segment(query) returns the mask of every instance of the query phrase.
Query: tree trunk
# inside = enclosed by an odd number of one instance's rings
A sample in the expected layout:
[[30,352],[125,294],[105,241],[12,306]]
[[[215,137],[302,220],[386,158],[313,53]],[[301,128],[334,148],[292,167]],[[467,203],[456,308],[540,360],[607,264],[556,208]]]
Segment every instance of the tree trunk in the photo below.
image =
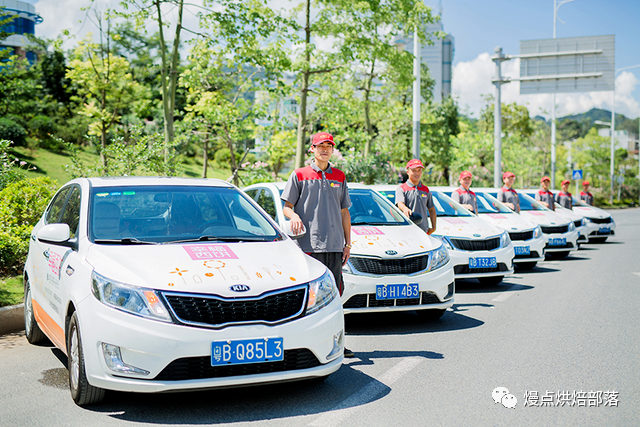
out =
[[368,77],[365,89],[364,106],[365,120],[365,124],[367,132],[368,137],[365,143],[364,152],[365,157],[369,156],[373,143],[373,131],[370,116],[370,95],[371,91],[372,81],[374,77],[375,63],[375,57],[372,62],[370,73]]
[[302,84],[300,94],[300,109],[298,117],[297,139],[296,156],[294,168],[299,168],[304,166],[305,141],[307,121],[306,110],[310,71],[310,40],[311,36],[310,19],[311,0],[307,0],[306,5],[305,45],[305,57]]
[[202,178],[207,178],[208,155],[208,137],[204,137],[203,147],[203,169]]
[[[105,154],[106,145],[107,141],[107,125],[103,118],[101,120],[101,124],[100,128],[101,130],[101,142],[100,157],[103,167],[103,176],[108,176],[108,171],[107,158]],[[101,96],[102,94],[101,105],[101,109],[104,113],[106,106],[106,92],[102,89]]]
[[225,133],[224,137],[227,145],[230,151],[230,162],[232,167],[232,171],[233,181],[234,185],[239,186],[239,179],[237,171],[238,167],[236,160],[233,146],[233,142],[229,135],[229,132],[226,123],[223,128]]

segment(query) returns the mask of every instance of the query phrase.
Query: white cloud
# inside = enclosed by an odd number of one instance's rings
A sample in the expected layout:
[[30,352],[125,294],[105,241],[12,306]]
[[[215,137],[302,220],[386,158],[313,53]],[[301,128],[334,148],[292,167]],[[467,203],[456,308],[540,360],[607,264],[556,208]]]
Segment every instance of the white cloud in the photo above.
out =
[[[495,86],[490,82],[495,76],[495,65],[489,53],[482,53],[473,60],[458,63],[453,70],[452,93],[458,100],[461,110],[475,118],[484,105],[483,95],[495,95]],[[557,117],[586,112],[592,108],[612,109],[612,92],[587,92],[585,93],[556,94],[556,113]],[[519,95],[519,82],[513,82],[502,86],[502,103],[515,103],[528,106],[531,116],[540,115],[550,118],[552,105],[552,94],[528,95]],[[621,72],[616,79],[616,112],[631,118],[640,117],[640,103],[634,98],[633,93],[640,82],[632,72]],[[502,63],[502,76],[516,78],[519,73],[519,59]]]

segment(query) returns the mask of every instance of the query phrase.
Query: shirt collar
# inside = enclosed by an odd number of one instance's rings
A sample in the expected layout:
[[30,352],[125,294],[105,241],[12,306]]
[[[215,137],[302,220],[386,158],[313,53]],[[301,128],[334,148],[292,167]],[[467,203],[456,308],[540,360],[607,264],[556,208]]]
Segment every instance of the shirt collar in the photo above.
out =
[[470,188],[469,190],[465,189],[462,185],[458,188],[461,190],[466,193],[471,193],[471,192]]
[[315,162],[315,160],[311,162],[310,166],[311,166],[313,170],[320,173],[321,172],[327,174],[327,173],[330,174],[332,173],[331,163],[330,163],[325,171],[322,171],[319,167]]
[[514,188],[508,188],[505,186],[504,186],[501,188],[505,191],[506,191],[514,192],[515,194],[515,190],[512,189]]

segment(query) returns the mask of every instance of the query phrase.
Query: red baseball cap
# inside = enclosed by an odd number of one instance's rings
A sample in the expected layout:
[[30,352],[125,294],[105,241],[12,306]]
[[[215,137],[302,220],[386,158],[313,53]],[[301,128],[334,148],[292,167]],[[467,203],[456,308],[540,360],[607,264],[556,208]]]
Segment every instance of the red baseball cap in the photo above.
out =
[[326,132],[320,132],[313,135],[312,140],[312,145],[315,146],[320,144],[324,142],[327,142],[334,146],[335,146],[335,143],[332,135]]
[[506,171],[508,172],[504,172],[503,176],[503,180],[509,177],[515,177],[515,174],[512,172]]
[[572,183],[568,180],[563,180],[561,183],[561,185],[569,184]]
[[547,176],[543,176],[540,181],[541,183],[545,181],[551,181],[549,177]]
[[585,180],[582,184],[583,186],[586,185],[590,185],[590,182]]
[[421,167],[419,168],[424,168],[424,166],[422,162],[418,159],[413,159],[409,161],[408,161],[406,165],[407,170],[408,169],[411,169]]
[[459,180],[461,180],[467,177],[471,177],[473,176],[471,172],[466,170],[462,172],[461,171],[459,178]]

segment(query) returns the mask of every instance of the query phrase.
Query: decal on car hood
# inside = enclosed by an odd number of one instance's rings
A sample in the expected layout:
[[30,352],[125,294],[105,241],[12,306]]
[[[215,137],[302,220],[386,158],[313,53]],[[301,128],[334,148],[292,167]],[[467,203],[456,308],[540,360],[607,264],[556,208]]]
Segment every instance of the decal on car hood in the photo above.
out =
[[435,234],[451,237],[469,238],[478,239],[483,239],[501,234],[504,230],[481,218],[477,217],[453,218],[446,217],[437,219],[437,225]]
[[519,231],[530,230],[536,227],[536,224],[528,220],[517,214],[513,213],[514,214],[480,214],[479,217],[491,223],[508,231]]
[[[408,255],[430,251],[436,249],[441,245],[440,241],[427,235],[422,229],[415,225],[396,225],[392,226],[371,226],[367,227],[353,226],[351,229],[351,256],[360,255],[379,256],[385,258],[390,258],[386,252],[392,250],[398,252],[392,258],[401,258]],[[363,234],[370,231],[371,233]]]

